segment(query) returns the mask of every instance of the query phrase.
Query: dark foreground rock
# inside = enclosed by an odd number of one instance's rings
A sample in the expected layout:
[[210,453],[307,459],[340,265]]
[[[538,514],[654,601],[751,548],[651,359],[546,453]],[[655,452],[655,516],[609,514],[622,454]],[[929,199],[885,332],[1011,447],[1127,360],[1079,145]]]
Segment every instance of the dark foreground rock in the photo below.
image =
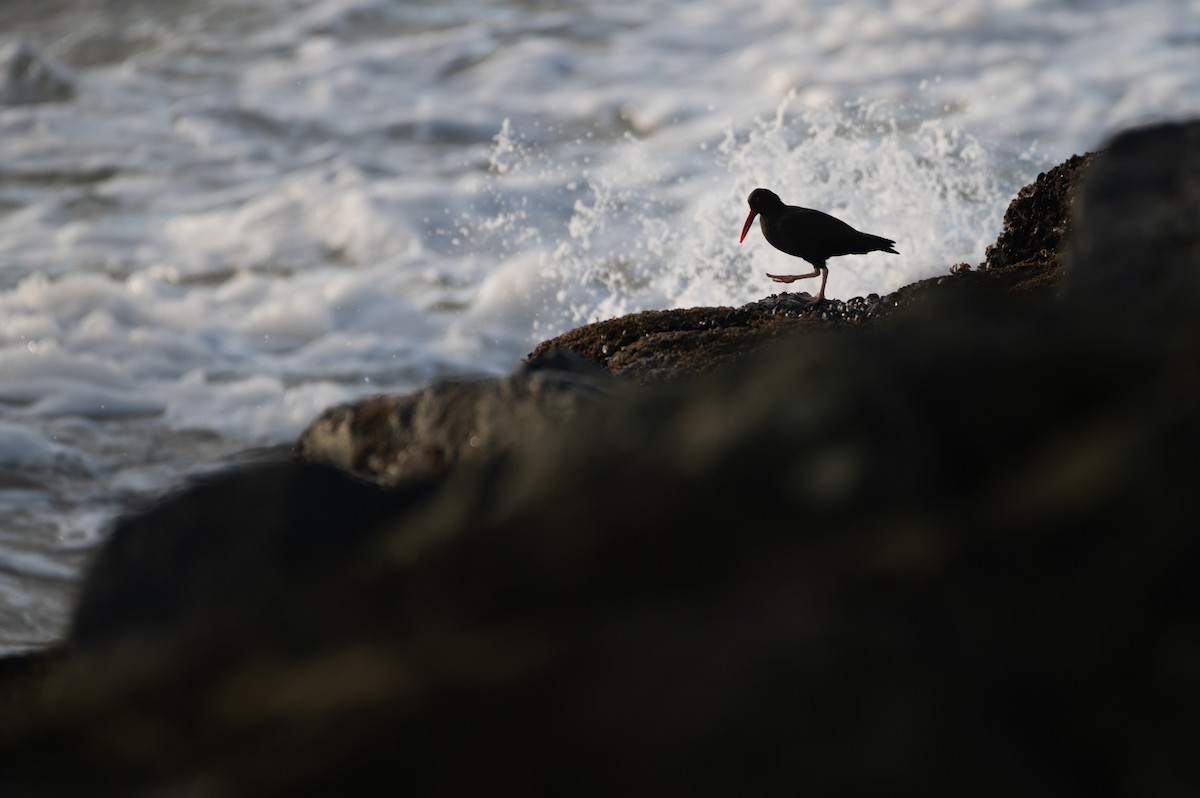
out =
[[[433,490],[430,482],[412,478],[400,490],[384,492],[344,471],[323,464],[298,464],[288,461],[234,471],[207,478],[141,514],[123,521],[96,557],[80,595],[68,644],[73,653],[114,647],[124,641],[154,637],[245,602],[274,601],[289,590],[358,556],[375,523],[425,499]],[[228,523],[213,523],[218,518],[226,518]]]
[[[393,491],[354,482],[326,467],[292,462],[219,478],[164,505],[160,523],[122,526],[88,582],[75,635],[36,707],[9,733],[0,754],[0,794],[330,795],[386,789],[420,794],[1178,796],[1200,793],[1195,719],[1200,711],[1200,547],[1194,504],[1200,437],[1200,292],[1183,293],[1187,279],[1143,283],[1141,302],[1186,312],[1135,337],[1099,313],[1087,292],[1049,304],[999,289],[984,276],[932,285],[877,323],[775,336],[714,372],[584,404],[530,446],[461,466],[427,489],[402,480]],[[1082,189],[1079,212],[1070,280],[1129,269],[1092,242],[1106,233],[1087,224],[1108,177]],[[1129,250],[1196,269],[1194,231],[1128,225]],[[1200,150],[1160,128],[1115,141],[1113,152],[1152,152],[1195,175]],[[1192,183],[1145,194],[1148,218],[1168,218]],[[204,602],[192,601],[198,575],[172,580],[175,571],[213,573]],[[171,621],[144,618],[146,603],[175,607]],[[136,601],[123,598],[126,583],[147,585]],[[91,602],[110,608],[83,623]]]
[[[1085,233],[1076,236],[1068,259],[1073,263],[1066,286],[1069,300],[1076,305],[1090,308],[1100,317],[1107,308],[1118,307],[1129,323],[1126,334],[1171,340],[1181,346],[1195,346],[1187,334],[1197,309],[1196,298],[1200,293],[1200,157],[1200,122],[1157,127],[1153,135],[1125,136],[1117,139],[1083,185],[1084,202],[1078,218]],[[1110,263],[1110,269],[1088,268],[1095,261]]]

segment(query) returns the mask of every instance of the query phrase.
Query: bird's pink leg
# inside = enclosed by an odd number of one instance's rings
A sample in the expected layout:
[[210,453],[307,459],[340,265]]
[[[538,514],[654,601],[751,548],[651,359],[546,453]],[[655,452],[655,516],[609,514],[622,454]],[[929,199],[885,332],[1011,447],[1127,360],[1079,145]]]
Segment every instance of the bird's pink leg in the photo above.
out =
[[769,274],[765,275],[776,282],[789,283],[802,279],[821,276],[821,285],[817,295],[803,301],[810,306],[823,300],[828,273],[827,267],[822,266],[815,269],[812,273],[800,275],[777,275]]
[[765,275],[774,281],[784,283],[790,283],[800,279],[812,278],[820,275],[821,274],[820,270],[815,270],[809,274],[795,275],[776,275],[768,273]]
[[814,305],[822,301],[824,297],[824,291],[828,274],[828,269],[825,267],[821,267],[819,271],[820,271],[822,279],[820,288],[816,296],[806,300],[806,304],[810,305]]

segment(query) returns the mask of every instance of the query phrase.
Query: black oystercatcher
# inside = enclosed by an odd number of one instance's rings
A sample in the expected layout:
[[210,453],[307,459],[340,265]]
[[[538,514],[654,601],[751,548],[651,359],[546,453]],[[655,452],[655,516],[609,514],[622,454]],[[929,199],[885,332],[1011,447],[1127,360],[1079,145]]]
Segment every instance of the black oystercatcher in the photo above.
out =
[[750,211],[740,236],[739,244],[744,240],[756,215],[761,215],[761,229],[766,240],[777,249],[807,261],[815,267],[813,273],[797,275],[766,275],[772,280],[785,283],[820,275],[822,279],[820,289],[815,297],[806,301],[810,305],[823,300],[828,271],[825,261],[830,257],[879,251],[897,254],[892,240],[859,231],[840,220],[821,211],[784,204],[777,194],[763,188],[756,188],[748,197]]

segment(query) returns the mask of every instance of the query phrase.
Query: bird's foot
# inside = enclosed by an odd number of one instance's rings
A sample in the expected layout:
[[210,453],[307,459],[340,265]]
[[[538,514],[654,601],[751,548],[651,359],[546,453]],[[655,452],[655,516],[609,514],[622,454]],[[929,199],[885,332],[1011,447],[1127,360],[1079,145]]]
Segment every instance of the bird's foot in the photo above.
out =
[[772,306],[772,311],[777,313],[790,311],[794,313],[805,308],[811,307],[821,300],[817,297],[812,296],[806,292],[794,292],[782,291],[774,297],[774,302]]
[[783,283],[791,283],[809,275],[776,275],[768,273],[765,275],[773,281]]

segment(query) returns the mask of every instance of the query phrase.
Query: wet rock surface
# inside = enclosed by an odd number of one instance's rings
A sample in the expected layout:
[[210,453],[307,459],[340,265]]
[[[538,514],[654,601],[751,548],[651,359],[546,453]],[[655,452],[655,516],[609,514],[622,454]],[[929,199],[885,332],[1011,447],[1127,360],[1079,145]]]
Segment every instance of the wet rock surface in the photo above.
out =
[[[1123,154],[1156,151],[1186,175],[1200,175],[1193,127],[1132,131],[1096,160],[1097,181],[1079,193],[1064,293],[1045,282],[1029,291],[980,268],[906,287],[892,307],[858,323],[756,308],[698,309],[607,321],[530,357],[562,362],[563,350],[654,388],[611,391],[547,425],[532,444],[467,461],[433,479],[400,479],[388,490],[315,463],[274,463],[213,479],[120,526],[86,583],[73,636],[0,746],[0,794],[322,795],[393,788],[437,794],[547,794],[1188,795],[1200,791],[1193,722],[1200,709],[1200,583],[1193,577],[1200,550],[1192,498],[1200,468],[1191,453],[1200,437],[1200,294],[1180,290],[1200,267],[1192,234],[1172,221],[1198,183],[1171,179],[1137,196],[1149,223],[1124,225],[1116,248],[1105,208],[1131,213],[1108,169],[1131,169]],[[1138,284],[1139,313],[1172,317],[1131,334],[1098,318],[1094,290],[1128,273],[1127,252],[1152,253],[1165,277]],[[722,362],[704,369],[699,340]]]
[[1034,182],[1022,188],[1007,210],[1003,222],[1003,229],[995,243],[987,248],[983,269],[998,272],[1022,265],[1039,266],[1050,272],[1058,265],[1071,232],[1074,196],[1081,179],[1095,158],[1095,153],[1075,156],[1037,177]]
[[663,311],[647,311],[586,325],[538,345],[526,360],[533,365],[563,350],[575,353],[619,377],[641,384],[652,384],[713,371],[752,352],[762,344],[799,331],[830,330],[861,325],[896,308],[900,295],[857,297],[847,301],[828,299],[815,306],[807,305],[808,293],[784,293],[772,295],[741,307],[698,308]]

